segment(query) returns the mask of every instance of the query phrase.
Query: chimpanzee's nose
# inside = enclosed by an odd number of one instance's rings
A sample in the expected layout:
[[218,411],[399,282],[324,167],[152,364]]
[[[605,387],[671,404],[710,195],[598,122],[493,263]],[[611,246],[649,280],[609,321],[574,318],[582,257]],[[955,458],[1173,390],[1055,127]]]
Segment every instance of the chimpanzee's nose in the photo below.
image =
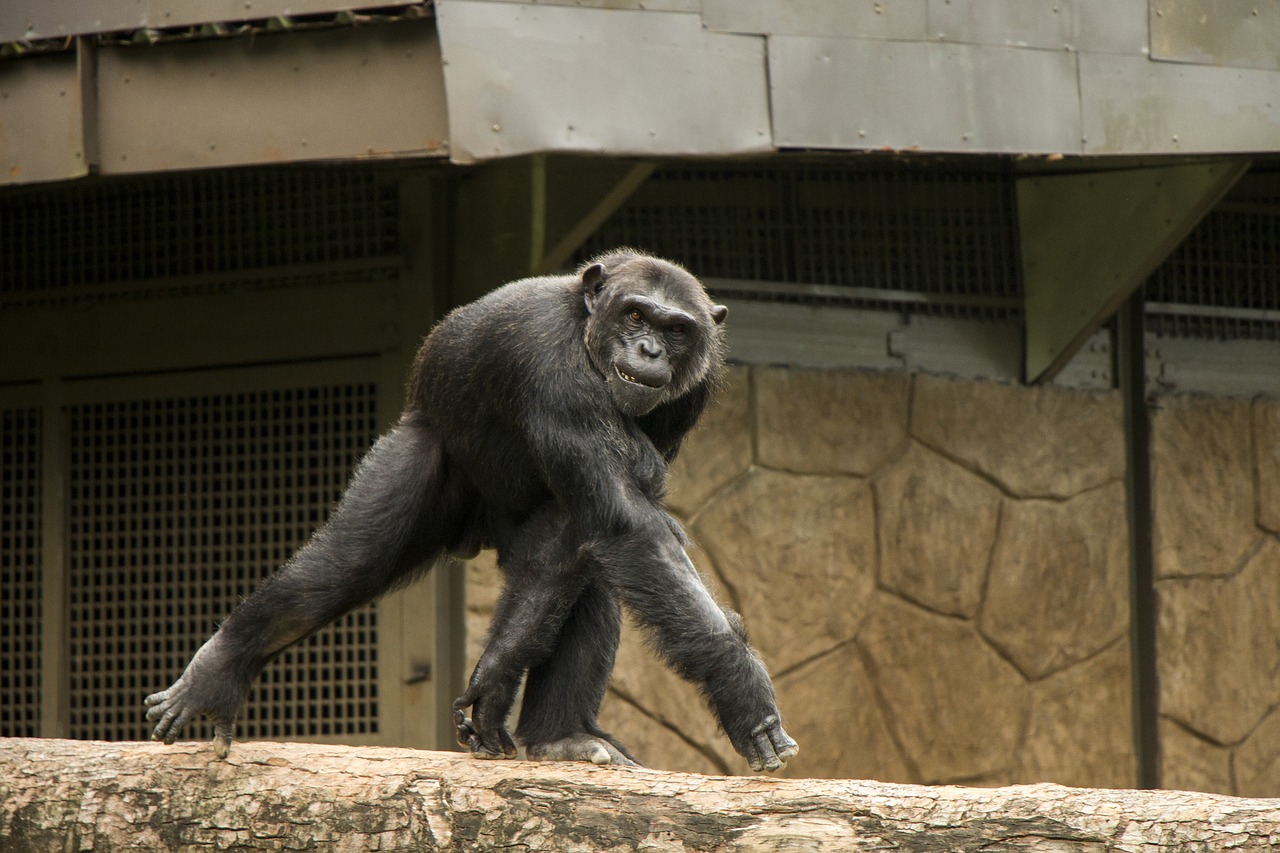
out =
[[639,347],[641,354],[649,358],[654,359],[661,357],[663,354],[663,350],[661,346],[655,339],[646,336],[640,340]]

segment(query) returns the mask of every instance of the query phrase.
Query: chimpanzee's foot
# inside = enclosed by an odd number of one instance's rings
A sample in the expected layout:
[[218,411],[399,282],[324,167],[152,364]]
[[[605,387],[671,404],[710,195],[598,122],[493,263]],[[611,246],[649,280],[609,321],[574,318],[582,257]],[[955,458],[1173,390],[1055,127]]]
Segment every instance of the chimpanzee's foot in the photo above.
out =
[[474,757],[485,759],[514,758],[517,754],[516,746],[506,728],[501,726],[485,731],[471,719],[467,717],[461,708],[455,707],[454,714],[457,741],[461,745],[469,748]]
[[799,753],[798,745],[783,729],[779,717],[771,714],[760,724],[751,730],[748,741],[742,751],[754,771],[764,770],[773,771],[784,767],[787,761]]
[[526,753],[531,760],[544,761],[584,761],[599,765],[640,766],[621,745],[608,739],[583,732],[547,742],[526,744]]

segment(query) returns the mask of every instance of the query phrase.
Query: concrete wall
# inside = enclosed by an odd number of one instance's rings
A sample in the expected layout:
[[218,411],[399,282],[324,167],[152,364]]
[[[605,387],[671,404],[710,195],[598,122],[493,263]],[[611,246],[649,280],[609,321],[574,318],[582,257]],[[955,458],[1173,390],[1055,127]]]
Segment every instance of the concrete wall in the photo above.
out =
[[[1131,786],[1135,775],[1131,728],[1126,535],[1120,397],[1114,393],[1019,387],[892,373],[751,368],[733,368],[730,383],[673,466],[670,503],[698,544],[691,556],[722,600],[739,610],[775,678],[788,728],[803,746],[788,775],[990,784],[1045,780],[1088,786]],[[663,668],[629,627],[601,721],[651,766],[714,773],[746,771],[693,690]],[[478,653],[497,581],[492,562],[472,566],[468,594],[472,661]]]

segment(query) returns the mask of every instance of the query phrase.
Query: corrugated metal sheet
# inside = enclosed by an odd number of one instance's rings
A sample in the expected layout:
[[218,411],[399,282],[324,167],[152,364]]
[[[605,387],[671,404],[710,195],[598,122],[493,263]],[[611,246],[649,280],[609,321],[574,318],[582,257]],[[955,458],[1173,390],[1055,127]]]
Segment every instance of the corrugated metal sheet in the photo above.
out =
[[100,52],[101,169],[105,174],[231,165],[402,154],[441,156],[447,155],[448,127],[438,42],[431,21],[417,21],[390,26],[324,30],[289,35],[156,45],[148,48],[104,47]]
[[83,106],[75,53],[66,53],[0,63],[0,185],[71,178],[86,175],[88,170],[84,149]]
[[454,160],[467,161],[544,151],[650,154],[731,154],[771,150],[764,47],[762,38],[708,32],[695,14],[626,10],[534,6],[473,0],[452,0],[437,3],[437,18],[444,57]]
[[1221,68],[1153,62],[1141,57],[1085,54],[1080,57],[1080,92],[1085,154],[1152,154],[1280,151],[1280,75],[1262,70]]
[[811,35],[831,37],[859,37],[897,39],[923,39],[927,36],[925,0],[847,0],[840,2],[821,0],[702,0],[701,11],[704,26],[716,31],[776,35]]
[[1280,3],[1255,0],[1159,0],[1154,3],[1151,18],[1151,57],[1164,60],[1219,66],[1280,69]]
[[379,2],[345,2],[341,0],[91,0],[3,0],[0,4],[0,42],[29,40],[147,28],[166,28],[213,22],[251,20],[279,16],[316,14],[367,7],[383,8],[409,5],[422,0],[383,0]]
[[769,60],[775,144],[781,147],[847,149],[888,148],[954,151],[1070,152],[1080,148],[1075,53],[951,44],[845,39],[770,37]]

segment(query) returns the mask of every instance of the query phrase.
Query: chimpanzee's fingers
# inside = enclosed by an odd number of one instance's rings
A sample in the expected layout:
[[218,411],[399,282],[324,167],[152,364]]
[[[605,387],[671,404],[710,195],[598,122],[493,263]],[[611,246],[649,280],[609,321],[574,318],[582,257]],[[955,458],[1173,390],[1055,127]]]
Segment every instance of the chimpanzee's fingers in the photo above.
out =
[[168,691],[164,693],[154,694],[148,697],[146,701],[150,706],[146,713],[146,719],[150,722],[154,722],[163,716],[167,709],[168,705],[162,704],[167,697]]
[[774,750],[772,742],[767,731],[758,731],[753,736],[754,755],[750,762],[752,769],[758,771],[762,769],[772,771],[780,768],[782,764]]
[[235,717],[221,718],[215,722],[215,732],[212,742],[216,756],[221,759],[226,759],[230,752],[235,730]]
[[[151,736],[154,741],[162,741],[168,738],[174,722],[178,715],[177,710],[171,706],[155,707],[148,714],[148,720],[154,719],[154,714],[163,714],[153,731]],[[172,739],[167,742],[172,743]]]
[[196,714],[185,706],[177,716],[176,720],[172,721],[164,738],[164,742],[169,745],[173,744],[180,733],[185,727],[196,715]]
[[798,754],[799,750],[798,743],[787,734],[780,725],[770,730],[770,734],[775,752],[784,765]]

